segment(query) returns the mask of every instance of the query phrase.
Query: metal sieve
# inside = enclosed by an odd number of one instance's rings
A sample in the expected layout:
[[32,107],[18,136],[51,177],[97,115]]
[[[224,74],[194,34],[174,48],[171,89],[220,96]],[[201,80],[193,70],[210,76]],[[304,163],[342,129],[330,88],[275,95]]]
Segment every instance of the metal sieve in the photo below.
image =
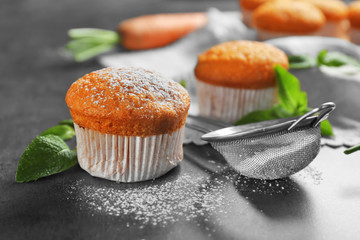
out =
[[335,104],[331,102],[324,104],[301,116],[293,118],[273,120],[224,128],[214,131],[210,131],[202,126],[202,124],[187,123],[187,127],[200,131],[207,134],[202,135],[201,139],[210,143],[212,147],[222,154],[227,161],[229,165],[243,175],[248,177],[260,179],[275,179],[287,177],[305,168],[317,155],[319,151],[321,134],[320,127],[320,123],[328,117],[330,112],[335,109]]

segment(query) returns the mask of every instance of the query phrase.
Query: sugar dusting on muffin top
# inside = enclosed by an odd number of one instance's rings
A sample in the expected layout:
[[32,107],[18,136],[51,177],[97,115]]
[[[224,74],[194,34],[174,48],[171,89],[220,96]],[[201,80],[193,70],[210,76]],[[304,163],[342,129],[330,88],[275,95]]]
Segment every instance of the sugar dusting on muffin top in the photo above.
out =
[[135,107],[136,108],[145,108],[150,104],[156,103],[159,108],[164,107],[170,107],[176,109],[179,103],[183,102],[184,98],[182,94],[184,92],[183,88],[173,81],[158,74],[141,68],[106,68],[94,72],[87,75],[74,84],[80,84],[82,89],[83,88],[91,94],[83,96],[83,100],[100,107],[100,108],[104,108],[112,101],[117,101],[125,103],[127,108]]
[[[142,68],[106,68],[90,73],[79,79],[70,87],[66,97],[66,101],[69,107],[75,122],[81,126],[107,133],[126,135],[130,132],[130,135],[138,135],[129,130],[136,125],[141,126],[145,124],[155,125],[162,122],[164,130],[159,125],[153,134],[158,133],[158,130],[163,133],[168,133],[170,128],[175,131],[170,125],[176,123],[176,128],[179,128],[179,120],[186,118],[190,103],[189,95],[183,87],[174,81],[159,74]],[[148,131],[138,129],[136,132],[141,134]],[[108,120],[108,125],[104,127],[100,126],[105,124]],[[101,124],[95,124],[101,118]],[[115,127],[115,131],[109,129]],[[123,129],[119,132],[119,128]]]

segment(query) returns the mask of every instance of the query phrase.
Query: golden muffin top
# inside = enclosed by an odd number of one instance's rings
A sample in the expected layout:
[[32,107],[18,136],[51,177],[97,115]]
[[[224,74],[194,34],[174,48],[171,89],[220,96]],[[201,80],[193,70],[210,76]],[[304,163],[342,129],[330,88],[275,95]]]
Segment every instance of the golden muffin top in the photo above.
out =
[[325,17],[323,13],[316,7],[312,4],[306,2],[300,1],[270,1],[272,2],[265,3],[258,7],[253,13],[253,21],[255,26],[260,29],[273,32],[277,32],[295,34],[305,34],[314,32],[321,29],[325,22]]
[[66,95],[66,102],[75,123],[82,127],[98,131],[102,133],[106,133],[125,136],[147,136],[168,133],[175,131],[184,125],[188,110],[190,106],[190,99],[186,90],[178,83],[157,73],[140,68],[106,68],[87,74],[72,84]]
[[351,26],[356,28],[360,28],[360,1],[353,1],[349,6],[349,19]]
[[273,1],[275,0],[239,0],[240,4],[240,5],[243,9],[252,10],[256,9],[257,7],[266,2]]
[[347,18],[348,16],[348,8],[347,4],[339,0],[301,0],[312,4],[319,8],[325,16],[326,20],[331,21],[340,21]]
[[282,66],[288,69],[288,59],[285,53],[279,49],[275,47],[265,43],[253,41],[231,41],[214,46],[198,56],[198,62],[195,70],[195,74],[198,80],[215,85],[227,87],[253,89],[258,89],[276,86],[274,67],[277,64]]

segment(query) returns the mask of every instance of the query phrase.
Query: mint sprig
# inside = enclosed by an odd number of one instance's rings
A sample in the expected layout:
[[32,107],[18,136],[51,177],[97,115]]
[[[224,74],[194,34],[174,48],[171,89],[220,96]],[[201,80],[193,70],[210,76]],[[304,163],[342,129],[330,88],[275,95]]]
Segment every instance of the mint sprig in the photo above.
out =
[[310,68],[316,66],[316,60],[313,58],[307,55],[291,55],[293,56],[288,56],[289,64],[289,68],[292,69],[303,69]]
[[304,69],[313,67],[317,65],[319,67],[324,66],[331,67],[335,67],[335,68],[347,65],[352,67],[359,68],[360,72],[360,61],[359,61],[352,57],[337,51],[328,51],[325,49],[318,53],[316,59],[306,55],[294,55],[288,56],[289,64],[289,69]]
[[182,87],[186,88],[187,83],[186,80],[182,79],[179,83]]
[[[280,66],[275,66],[274,69],[275,70],[278,93],[279,104],[274,105],[272,108],[264,110],[260,110],[252,112],[246,115],[236,122],[235,125],[238,125],[256,122],[268,120],[283,118],[293,117],[302,115],[311,110],[307,105],[308,105],[307,97],[306,92],[301,91],[300,83],[298,79],[284,68]],[[332,136],[333,134],[332,128],[328,120],[326,120],[321,123],[321,132],[323,136]]]
[[18,182],[26,182],[38,180],[40,178],[52,175],[66,170],[77,164],[77,158],[76,151],[69,148],[69,147],[64,141],[72,138],[75,134],[72,120],[64,120],[57,125],[48,129],[35,138],[30,144],[22,155],[17,170],[15,180]]
[[39,135],[41,136],[50,135],[54,135],[58,136],[62,139],[64,140],[68,140],[72,138],[75,134],[74,128],[68,125],[58,125],[53,127],[52,127],[49,129],[48,129]]
[[120,41],[120,37],[118,33],[114,31],[107,30],[94,28],[77,28],[75,29],[71,29],[68,31],[68,35],[71,40],[67,44],[65,47],[66,50],[71,53],[75,61],[81,62],[85,61],[105,52],[109,51],[115,47]]
[[317,57],[317,65],[319,66],[323,65],[331,67],[339,67],[345,65],[349,65],[353,66],[358,67],[360,68],[360,62],[353,58],[340,52],[335,51],[329,52],[325,49],[320,52],[319,53]]
[[71,119],[67,119],[65,120],[61,120],[63,121],[59,122],[59,125],[67,125],[73,128],[74,128],[74,121]]
[[39,136],[32,141],[23,154],[20,161],[16,174],[16,182],[25,182],[34,181],[42,177],[49,176],[63,171],[73,166],[77,163],[77,159],[76,152],[71,150],[68,146],[59,136],[51,135],[47,135],[43,136]]

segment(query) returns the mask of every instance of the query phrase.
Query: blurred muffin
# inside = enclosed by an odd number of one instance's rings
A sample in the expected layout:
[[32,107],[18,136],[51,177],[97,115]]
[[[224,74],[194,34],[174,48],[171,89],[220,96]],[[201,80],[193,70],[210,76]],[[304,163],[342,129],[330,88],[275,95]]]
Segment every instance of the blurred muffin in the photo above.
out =
[[360,1],[353,1],[349,6],[349,19],[350,23],[349,36],[350,39],[353,43],[360,44]]
[[184,126],[190,104],[189,96],[185,89],[179,84],[156,73],[139,68],[106,68],[88,74],[74,82],[68,91],[66,97],[66,101],[75,124],[78,160],[80,166],[94,176],[121,182],[131,182],[147,180],[161,176],[177,165],[182,159],[182,143]]
[[347,32],[349,23],[348,22],[348,9],[347,5],[343,2],[339,0],[300,0],[310,3],[314,5],[320,9],[324,15],[326,19],[326,21],[322,29],[320,30],[319,35],[326,36],[342,38],[347,39]]
[[232,41],[216,45],[198,56],[198,62],[195,70],[195,74],[197,81],[197,90],[199,109],[199,114],[206,117],[209,117],[228,122],[233,123],[246,114],[255,110],[266,109],[272,107],[276,102],[276,84],[274,68],[275,64],[288,68],[288,59],[284,52],[270,45],[264,43],[252,41]]
[[249,27],[254,27],[253,23],[252,22],[252,12],[259,6],[264,3],[270,1],[274,1],[272,0],[239,0],[239,4],[241,7],[241,12],[244,24],[248,26]]
[[319,9],[310,3],[299,1],[273,1],[271,2],[265,3],[258,7],[253,13],[253,22],[258,31],[258,40],[264,40],[293,35],[318,35],[325,22],[325,17]]

